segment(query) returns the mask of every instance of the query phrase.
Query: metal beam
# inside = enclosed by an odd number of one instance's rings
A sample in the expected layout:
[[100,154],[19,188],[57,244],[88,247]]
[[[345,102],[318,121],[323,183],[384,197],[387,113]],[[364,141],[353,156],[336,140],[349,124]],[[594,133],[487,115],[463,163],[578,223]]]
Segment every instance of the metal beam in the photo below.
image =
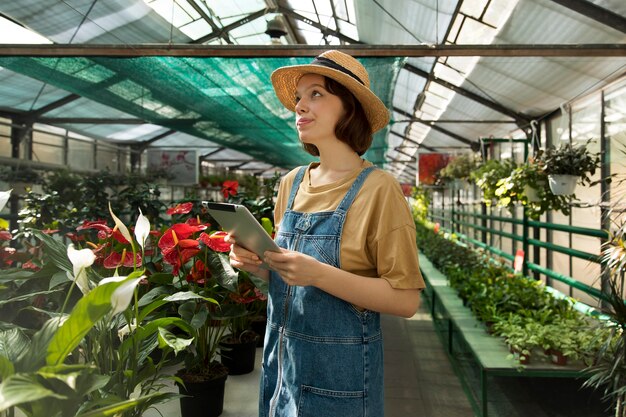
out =
[[[439,84],[461,95],[479,103],[493,110],[513,118],[519,125],[529,126],[531,117],[521,113],[516,112],[499,104],[487,99],[468,90],[466,90],[451,83],[436,77],[410,64],[405,64],[404,69],[405,69],[417,75]],[[414,116],[406,116],[410,118]]]
[[[431,128],[457,140],[468,145],[472,145],[474,142],[453,132],[451,132],[439,126],[421,122],[418,121],[418,123],[421,123]],[[399,113],[406,117],[411,117],[411,115],[403,110],[396,107],[392,110]]]
[[229,36],[227,32],[223,32],[215,23],[212,18],[208,15],[206,13],[194,0],[187,0],[187,2],[201,17],[204,20],[210,25],[213,31],[220,33],[220,37],[225,40],[229,44],[233,44],[233,43]]
[[206,35],[191,42],[193,44],[203,44],[212,40],[218,37],[221,37],[225,34],[232,30],[248,23],[271,12],[271,9],[267,8],[252,13],[247,16],[224,27],[220,29],[216,30]]
[[612,11],[585,0],[551,0],[558,4],[594,20],[623,33],[626,33],[626,18]]
[[297,13],[292,10],[282,6],[278,6],[276,11],[293,18],[301,21],[309,25],[314,27],[319,30],[325,35],[331,35],[341,40],[349,43],[355,45],[362,45],[363,43],[357,40],[351,38],[347,36],[336,30],[332,30],[323,25],[308,18]]
[[418,149],[422,149],[422,148],[436,153],[435,149],[422,144],[412,139],[405,136],[399,134],[393,131],[389,132],[394,135],[399,137],[404,140],[417,145]]
[[147,122],[141,119],[127,118],[91,118],[61,117],[45,117],[43,118],[39,118],[38,122],[46,124],[113,124],[132,125],[147,124],[152,122]]
[[403,123],[420,122],[426,124],[437,124],[446,123],[465,124],[469,123],[470,124],[513,124],[517,123],[513,120],[508,121],[498,120],[460,120],[462,119],[455,120],[449,119],[445,120],[429,119],[424,119],[413,117],[413,118],[398,120],[394,120],[391,124]]
[[74,101],[82,97],[76,94],[70,94],[62,98],[46,105],[42,107],[27,113],[26,117],[35,119],[41,115],[58,108],[64,105]]
[[[0,47],[0,56],[30,56],[51,57],[74,56],[86,57],[92,56],[131,57],[149,56],[216,57],[313,57],[326,51],[327,47],[316,45],[205,45],[181,44],[137,44],[115,45],[82,44],[3,44]],[[457,56],[513,57],[626,57],[626,44],[539,44],[523,45],[517,44],[473,45],[337,45],[333,47],[357,57],[424,57]],[[438,83],[442,80],[432,78]],[[225,31],[230,25],[221,30]]]

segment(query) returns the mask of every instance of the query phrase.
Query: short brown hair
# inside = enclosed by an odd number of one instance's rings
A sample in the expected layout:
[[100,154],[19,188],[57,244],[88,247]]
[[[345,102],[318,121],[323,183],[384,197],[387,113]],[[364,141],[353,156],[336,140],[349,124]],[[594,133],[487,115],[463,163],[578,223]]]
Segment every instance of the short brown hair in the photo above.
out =
[[[371,145],[373,140],[371,127],[361,104],[348,89],[338,82],[325,76],[325,88],[332,94],[339,97],[341,99],[345,112],[344,117],[339,120],[335,128],[335,136],[341,141],[347,144],[361,157]],[[315,145],[303,143],[304,149],[310,154],[314,156],[319,156],[319,151]]]

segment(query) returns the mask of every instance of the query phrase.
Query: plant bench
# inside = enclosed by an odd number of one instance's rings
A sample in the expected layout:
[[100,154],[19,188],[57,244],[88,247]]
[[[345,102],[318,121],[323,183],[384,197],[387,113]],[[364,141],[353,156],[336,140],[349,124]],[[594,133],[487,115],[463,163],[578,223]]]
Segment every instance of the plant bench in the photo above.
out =
[[488,376],[523,377],[546,377],[577,378],[583,376],[585,365],[579,361],[564,366],[551,363],[547,358],[537,358],[533,357],[531,363],[522,367],[514,360],[510,358],[509,351],[502,338],[494,336],[488,334],[484,325],[473,316],[471,310],[463,305],[462,301],[448,284],[446,276],[436,269],[425,256],[420,255],[420,267],[427,286],[424,297],[429,306],[434,323],[447,349],[448,356],[457,369],[461,369],[460,363],[454,348],[456,343],[465,347],[470,353],[471,358],[479,366],[480,390],[479,399],[476,399],[464,376],[459,371],[459,376],[466,391],[470,394],[469,399],[477,414],[484,417],[488,417]]

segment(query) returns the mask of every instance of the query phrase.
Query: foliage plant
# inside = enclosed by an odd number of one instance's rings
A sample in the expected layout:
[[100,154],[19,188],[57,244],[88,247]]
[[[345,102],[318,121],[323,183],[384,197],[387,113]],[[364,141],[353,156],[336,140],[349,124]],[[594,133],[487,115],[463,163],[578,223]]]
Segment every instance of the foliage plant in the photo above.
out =
[[[39,258],[30,260],[21,266],[31,263],[32,269],[14,268],[3,271],[2,284],[12,284],[14,291],[2,292],[2,304],[34,313],[41,319],[21,323],[3,322],[0,333],[0,411],[18,408],[27,416],[101,416],[110,415],[139,416],[155,404],[176,397],[171,393],[161,391],[166,374],[160,372],[168,360],[167,352],[156,361],[150,355],[159,345],[160,333],[165,327],[176,324],[185,326],[179,319],[155,316],[154,312],[164,303],[146,295],[139,284],[146,279],[140,261],[149,228],[146,218],[140,215],[135,230],[135,240],[121,221],[111,212],[117,226],[102,240],[123,240],[133,259],[132,265],[124,270],[113,268],[104,276],[99,272],[97,251],[88,248],[76,249],[79,239],[66,247],[60,240],[40,231],[33,231],[31,235],[42,243]],[[163,344],[164,349],[174,350]]]
[[470,174],[475,170],[478,165],[478,161],[474,154],[466,154],[459,155],[451,158],[447,165],[439,171],[439,175],[443,180],[452,179],[467,180],[470,178]]
[[470,174],[470,177],[483,192],[483,201],[488,206],[492,205],[494,201],[500,199],[503,193],[501,191],[498,195],[497,191],[503,183],[499,182],[504,178],[507,178],[516,167],[518,165],[511,159],[498,160],[496,159],[490,159],[479,165],[477,169]]
[[431,225],[417,221],[416,226],[418,247],[448,279],[451,287],[455,289],[476,318],[490,327],[494,335],[503,337],[516,353],[515,358],[520,362],[528,358],[536,347],[547,345],[557,347],[555,339],[547,340],[551,331],[561,335],[559,348],[571,358],[588,358],[597,351],[597,343],[591,342],[599,320],[584,316],[574,309],[572,300],[568,298],[557,298],[545,290],[542,282],[513,273],[508,267],[491,259],[489,255],[472,249],[459,243],[454,235],[434,231]]
[[588,141],[587,144],[581,144],[577,145],[569,143],[560,145],[558,148],[552,147],[547,148],[539,157],[544,171],[547,175],[570,175],[579,177],[582,184],[591,184],[591,177],[600,166],[600,157],[599,153],[592,153],[588,151],[587,147]]
[[[495,193],[499,198],[497,204],[512,211],[516,201],[523,205],[525,212],[530,218],[535,220],[539,219],[541,215],[550,210],[556,210],[561,212],[565,215],[569,215],[571,211],[569,200],[566,196],[553,194],[550,189],[547,175],[541,162],[533,158],[526,162],[515,167],[507,177],[503,178],[497,183],[498,187]],[[535,198],[529,198],[528,192],[535,192]]]
[[601,341],[601,346],[595,358],[595,363],[588,370],[592,376],[584,383],[588,386],[603,390],[606,399],[610,399],[615,408],[615,417],[622,417],[626,415],[626,305],[624,301],[624,291],[626,268],[626,221],[622,218],[621,223],[617,224],[616,230],[612,232],[603,247],[602,257],[607,273],[608,290],[607,297],[608,304],[604,311],[610,318],[603,330],[607,332],[605,337]]
[[420,221],[426,221],[430,204],[431,204],[432,198],[430,191],[424,187],[420,185],[420,186],[413,187],[411,195],[411,205],[412,213],[414,218]]

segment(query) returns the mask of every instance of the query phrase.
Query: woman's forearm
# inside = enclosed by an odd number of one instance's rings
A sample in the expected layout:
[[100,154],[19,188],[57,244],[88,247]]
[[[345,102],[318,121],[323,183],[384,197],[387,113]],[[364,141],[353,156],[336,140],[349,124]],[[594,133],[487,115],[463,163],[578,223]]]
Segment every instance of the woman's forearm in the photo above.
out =
[[370,310],[403,317],[412,317],[420,306],[420,290],[414,289],[394,289],[387,280],[379,278],[372,278],[360,276],[334,267],[326,264],[320,264],[321,273],[314,281],[313,285],[328,293],[357,306]]

